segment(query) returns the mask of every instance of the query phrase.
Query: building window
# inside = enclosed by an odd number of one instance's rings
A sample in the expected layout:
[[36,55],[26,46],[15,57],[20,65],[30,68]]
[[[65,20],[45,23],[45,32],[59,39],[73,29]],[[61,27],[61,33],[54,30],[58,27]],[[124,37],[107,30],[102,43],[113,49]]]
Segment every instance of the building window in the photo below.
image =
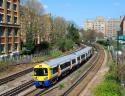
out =
[[3,21],[3,14],[0,14],[0,23],[4,22]]
[[18,23],[17,22],[17,17],[14,17],[14,24]]
[[3,0],[0,0],[0,6],[1,8],[3,4]]
[[14,47],[15,52],[17,49],[17,44],[15,42]]
[[10,28],[8,28],[8,36],[11,36],[11,33],[12,29]]
[[0,51],[3,52],[4,52],[4,45],[2,44],[0,44]]
[[8,44],[8,50],[11,51],[11,44]]
[[17,36],[18,30],[19,29],[14,29],[14,35]]
[[10,23],[11,16],[7,16],[7,22]]
[[7,9],[10,9],[10,2],[7,2]]
[[13,10],[16,11],[17,7],[17,5],[15,3],[13,6]]
[[4,28],[0,27],[0,36],[3,36],[4,34]]

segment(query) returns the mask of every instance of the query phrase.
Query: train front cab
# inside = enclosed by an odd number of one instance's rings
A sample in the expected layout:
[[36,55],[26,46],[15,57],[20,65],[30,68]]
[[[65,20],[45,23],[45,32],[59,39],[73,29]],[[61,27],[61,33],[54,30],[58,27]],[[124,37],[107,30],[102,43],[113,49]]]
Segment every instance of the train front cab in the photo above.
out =
[[44,87],[48,87],[49,86],[51,82],[50,79],[51,77],[50,66],[46,64],[38,64],[40,65],[36,65],[34,68],[34,76],[33,74],[34,80],[34,85],[38,88]]

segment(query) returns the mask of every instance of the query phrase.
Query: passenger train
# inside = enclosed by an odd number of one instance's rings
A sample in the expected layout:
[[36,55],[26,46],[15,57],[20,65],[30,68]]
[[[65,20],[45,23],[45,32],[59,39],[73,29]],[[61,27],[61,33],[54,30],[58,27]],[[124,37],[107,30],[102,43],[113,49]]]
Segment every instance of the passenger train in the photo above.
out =
[[78,51],[72,53],[65,56],[63,56],[47,61],[44,62],[35,66],[34,68],[34,72],[33,76],[34,80],[34,84],[36,87],[37,88],[49,87],[51,85],[56,82],[62,77],[65,75],[66,75],[74,69],[75,69],[82,64],[84,63],[80,63],[85,61],[92,56],[93,52],[93,51],[92,47],[86,47],[82,49],[81,49]]

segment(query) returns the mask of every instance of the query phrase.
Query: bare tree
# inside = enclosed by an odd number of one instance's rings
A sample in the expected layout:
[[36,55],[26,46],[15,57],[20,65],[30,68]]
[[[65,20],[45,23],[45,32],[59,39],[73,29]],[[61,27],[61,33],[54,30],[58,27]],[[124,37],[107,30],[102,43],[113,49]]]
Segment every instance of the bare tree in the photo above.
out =
[[44,8],[42,4],[37,0],[26,0],[25,5],[25,7],[26,5],[28,9],[31,9],[29,10],[37,15],[42,15],[44,11]]
[[35,43],[39,43],[40,41],[40,35],[42,31],[41,30],[41,25],[42,27],[41,22],[42,22],[40,18],[41,18],[41,17],[44,13],[44,9],[42,4],[37,0],[26,0],[24,3],[23,7],[22,8],[23,14],[22,18],[25,20],[22,20],[23,24],[23,25],[25,28],[26,32],[28,32],[29,26],[32,25],[32,30],[29,31],[32,31],[33,35],[33,40],[34,38]]

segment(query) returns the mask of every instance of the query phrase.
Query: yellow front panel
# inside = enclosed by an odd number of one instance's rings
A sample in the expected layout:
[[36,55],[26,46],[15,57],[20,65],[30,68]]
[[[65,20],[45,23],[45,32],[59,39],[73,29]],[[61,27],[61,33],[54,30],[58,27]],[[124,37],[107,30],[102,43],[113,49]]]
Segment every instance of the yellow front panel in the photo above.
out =
[[48,80],[52,77],[50,69],[50,66],[47,64],[41,64],[37,65],[33,68],[47,68],[48,72],[48,75],[46,76],[33,76],[35,80],[39,81],[43,81]]

